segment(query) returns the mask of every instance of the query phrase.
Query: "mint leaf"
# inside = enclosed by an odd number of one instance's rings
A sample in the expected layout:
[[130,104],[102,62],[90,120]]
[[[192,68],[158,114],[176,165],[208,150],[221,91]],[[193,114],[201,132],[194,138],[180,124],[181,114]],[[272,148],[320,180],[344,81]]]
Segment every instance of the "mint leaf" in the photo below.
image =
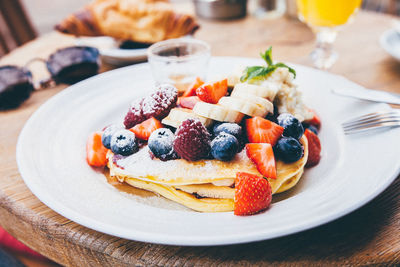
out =
[[265,75],[266,69],[265,67],[260,66],[258,69],[250,73],[249,74],[247,78],[247,80],[251,80],[256,77],[259,77]]
[[249,76],[253,74],[251,73],[259,73],[261,68],[262,69],[265,67],[261,66],[253,66],[251,67],[246,67],[245,71],[244,69],[244,74],[241,76],[240,81],[243,82],[244,82],[249,79]]
[[257,72],[254,72],[249,75],[248,80],[251,80],[258,77],[264,77],[268,74],[274,71],[277,68],[274,66],[270,66],[268,67],[264,67]]
[[283,67],[288,68],[289,72],[293,74],[295,79],[296,77],[296,71],[292,68],[283,63],[279,62],[279,63],[274,64],[274,66],[281,67]]
[[265,60],[268,66],[269,66],[273,65],[272,54],[272,46],[271,46],[265,51],[264,55],[263,53],[260,53],[261,57]]
[[246,67],[243,74],[240,78],[240,82],[244,82],[260,77],[264,77],[268,74],[274,71],[279,67],[283,67],[288,69],[290,73],[294,74],[294,78],[296,78],[296,71],[285,64],[281,62],[279,62],[275,64],[273,64],[272,55],[272,46],[270,46],[264,53],[260,53],[260,55],[264,60],[267,64],[269,66],[256,66]]
[[264,77],[268,74],[274,71],[277,67],[273,65],[268,67],[260,66],[247,67],[245,71],[245,73],[240,79],[241,82],[243,82],[254,79],[260,77]]

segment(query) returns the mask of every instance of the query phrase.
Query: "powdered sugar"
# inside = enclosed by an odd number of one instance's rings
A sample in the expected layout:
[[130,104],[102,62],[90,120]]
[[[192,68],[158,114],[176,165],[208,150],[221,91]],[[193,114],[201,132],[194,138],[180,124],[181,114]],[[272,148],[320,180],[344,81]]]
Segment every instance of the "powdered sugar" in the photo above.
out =
[[140,115],[141,113],[143,100],[144,100],[143,98],[139,98],[137,99],[136,99],[132,101],[130,109],[131,109],[132,113],[134,113],[136,115]]
[[199,119],[189,118],[182,122],[175,134],[174,149],[181,158],[191,161],[194,161],[206,158],[209,154],[210,148],[211,135],[200,121]]
[[153,114],[159,112],[159,110],[169,109],[170,107],[176,100],[178,92],[176,88],[174,86],[167,84],[163,84],[158,86],[156,92],[155,92],[149,96],[144,98],[142,105],[142,110],[144,115],[146,116],[149,114]]
[[140,99],[134,101],[131,106],[125,118],[124,123],[126,128],[130,128],[143,121],[152,117],[160,120],[167,116],[169,112],[172,108],[176,106],[178,95],[178,91],[174,86],[167,84],[162,84],[157,87],[155,92],[150,95]]
[[139,123],[143,122],[145,119],[142,112],[142,104],[144,99],[142,98],[140,98],[133,101],[129,110],[124,119],[124,124],[127,129],[132,127]]
[[[166,174],[179,172],[183,178],[189,172],[195,172],[199,171],[202,172],[213,171],[213,165],[211,161],[207,161],[203,164],[192,164],[185,160],[177,160],[163,161],[156,159],[151,159],[148,146],[146,146],[138,152],[128,157],[123,158],[117,161],[118,165],[125,169],[120,173],[129,174],[134,174],[134,177],[145,177],[149,175],[154,176],[161,176],[165,178],[169,179]],[[182,161],[186,161],[188,164],[182,164]],[[183,165],[187,165],[186,167],[182,168]],[[194,166],[196,170],[191,169]],[[176,175],[176,174],[170,177],[176,176]]]
[[[168,146],[173,143],[174,137],[174,136],[171,130],[165,128],[161,128],[156,130],[150,135],[148,142],[151,142],[157,140],[157,144],[158,143],[163,146]],[[163,137],[164,138],[156,137],[159,135]]]
[[242,171],[252,173],[258,173],[256,168],[248,158],[245,151],[238,153],[231,161],[227,162],[216,160],[205,160],[194,162],[187,161],[183,159],[164,161],[157,159],[152,159],[149,154],[149,148],[146,146],[138,152],[127,157],[116,160],[118,166],[115,165],[110,168],[110,174],[113,176],[117,175],[134,177],[139,179],[153,181],[151,182],[170,184],[188,184],[210,182],[223,179],[234,179],[237,171]]
[[238,139],[241,137],[242,133],[242,128],[240,125],[233,123],[221,123],[223,124],[216,125],[214,128],[214,135],[217,135],[223,132],[230,134],[234,136]]
[[173,148],[174,135],[170,129],[165,128],[161,128],[156,130],[150,135],[150,137],[148,141],[148,146],[151,152],[151,156],[153,155],[158,158],[164,161],[179,158]]

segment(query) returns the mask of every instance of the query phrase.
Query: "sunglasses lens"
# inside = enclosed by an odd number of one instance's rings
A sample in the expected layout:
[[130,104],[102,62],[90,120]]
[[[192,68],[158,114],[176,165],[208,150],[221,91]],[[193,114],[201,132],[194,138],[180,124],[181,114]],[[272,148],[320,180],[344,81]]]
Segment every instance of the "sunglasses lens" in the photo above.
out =
[[25,100],[29,98],[31,94],[34,89],[32,82],[32,76],[31,72],[16,66],[11,66],[9,65],[0,67],[0,110],[3,110],[15,108],[22,104]]
[[97,74],[100,67],[99,53],[98,49],[92,47],[78,46],[69,47],[58,50],[50,56],[46,63],[48,69],[53,79],[57,83],[61,83],[72,84]]

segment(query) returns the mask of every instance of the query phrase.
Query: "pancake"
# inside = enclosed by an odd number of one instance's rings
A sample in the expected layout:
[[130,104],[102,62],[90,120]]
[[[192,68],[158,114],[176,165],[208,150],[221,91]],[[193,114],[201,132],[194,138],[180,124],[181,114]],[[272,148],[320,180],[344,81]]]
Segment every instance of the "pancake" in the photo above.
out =
[[143,180],[150,181],[167,185],[178,185],[201,184],[222,181],[229,179],[232,185],[238,171],[246,172],[259,175],[259,173],[256,167],[247,156],[245,150],[235,155],[234,159],[228,162],[210,159],[211,160],[203,160],[192,162],[182,159],[162,161],[156,158],[152,159],[149,154],[149,148],[146,146],[138,152],[130,156],[118,159],[111,153],[108,155],[110,163],[114,162],[115,164],[109,164],[110,170],[110,175],[122,177],[132,177]]
[[218,212],[233,211],[234,207],[234,199],[212,198],[199,198],[192,194],[185,192],[181,190],[178,190],[171,186],[154,183],[133,178],[126,178],[125,181],[126,183],[135,187],[154,192],[164,197],[173,201],[181,204],[194,210],[202,212]]
[[[291,188],[296,185],[300,178],[304,170],[304,167],[307,161],[308,157],[308,143],[307,138],[303,135],[301,139],[299,140],[302,145],[304,150],[303,157],[297,161],[293,163],[285,163],[278,160],[276,163],[277,175],[277,179],[268,179],[271,185],[272,193],[280,193],[290,189]],[[295,179],[293,180],[297,181],[289,187],[286,182],[295,177],[298,173],[301,173],[297,180]],[[281,188],[284,184],[285,188]]]
[[[247,156],[245,150],[237,154],[233,160],[226,162],[215,160],[203,160],[195,162],[190,162],[182,159],[166,161],[164,162],[150,157],[149,151],[147,145],[137,153],[127,157],[117,156],[110,152],[107,156],[110,175],[115,177],[121,182],[125,182],[129,185],[156,193],[166,198],[181,204],[197,211],[206,212],[213,212],[232,211],[234,208],[234,196],[235,190],[233,186],[236,177],[236,173],[240,171],[260,175],[255,165]],[[304,136],[299,140],[304,148],[304,153],[301,159],[293,163],[288,164],[281,161],[276,161],[277,175],[277,179],[268,179],[271,185],[273,194],[283,192],[288,190],[295,186],[302,176],[308,156],[308,145],[306,137]]]
[[291,177],[288,179],[283,183],[281,185],[275,193],[281,193],[288,190],[292,188],[297,184],[301,177],[304,171],[304,169],[301,169],[297,174],[292,177]]

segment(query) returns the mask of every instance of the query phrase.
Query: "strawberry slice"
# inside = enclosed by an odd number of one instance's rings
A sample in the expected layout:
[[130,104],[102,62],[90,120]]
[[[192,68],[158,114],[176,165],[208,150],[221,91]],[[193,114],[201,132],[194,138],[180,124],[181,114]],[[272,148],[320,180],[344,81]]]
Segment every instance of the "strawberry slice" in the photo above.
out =
[[217,104],[220,98],[221,98],[227,94],[228,86],[227,78],[223,80],[219,81],[213,83],[205,84],[196,89],[196,93],[200,100],[209,103],[213,104]]
[[259,117],[254,117],[246,120],[246,130],[249,142],[252,143],[268,143],[274,146],[283,133],[284,128],[273,122],[263,118]]
[[239,172],[236,174],[235,185],[234,210],[234,214],[240,216],[247,215],[251,215],[259,212],[268,208],[271,202],[272,198],[272,190],[268,180],[256,175],[251,174],[243,172]]
[[179,105],[183,108],[193,109],[196,103],[202,101],[196,96],[191,96],[187,97],[181,97],[178,99],[179,103]]
[[198,77],[196,77],[196,79],[193,84],[189,86],[187,90],[183,93],[182,97],[196,96],[196,89],[200,87],[200,86],[204,84],[204,81],[200,80],[202,79]]
[[102,132],[95,132],[91,134],[90,134],[87,140],[86,147],[86,159],[89,165],[91,166],[98,167],[102,167],[106,166],[107,162],[107,160],[106,156],[108,149],[103,146],[102,141]]
[[247,143],[246,146],[246,151],[247,155],[256,165],[258,171],[265,177],[273,179],[276,179],[277,175],[276,170],[275,159],[273,151],[271,144],[265,143]]
[[321,120],[317,113],[316,114],[315,110],[309,109],[309,111],[311,111],[314,115],[312,119],[305,121],[306,124],[307,122],[307,124],[315,126],[318,129],[320,129],[321,124]]
[[318,164],[321,158],[321,146],[320,141],[318,137],[315,133],[308,129],[306,129],[304,134],[307,138],[308,142],[308,158],[307,160],[306,167],[312,167]]
[[153,117],[141,123],[136,125],[130,129],[129,130],[134,133],[137,138],[144,140],[148,140],[152,132],[155,131],[155,130],[163,127],[160,121],[159,121]]

